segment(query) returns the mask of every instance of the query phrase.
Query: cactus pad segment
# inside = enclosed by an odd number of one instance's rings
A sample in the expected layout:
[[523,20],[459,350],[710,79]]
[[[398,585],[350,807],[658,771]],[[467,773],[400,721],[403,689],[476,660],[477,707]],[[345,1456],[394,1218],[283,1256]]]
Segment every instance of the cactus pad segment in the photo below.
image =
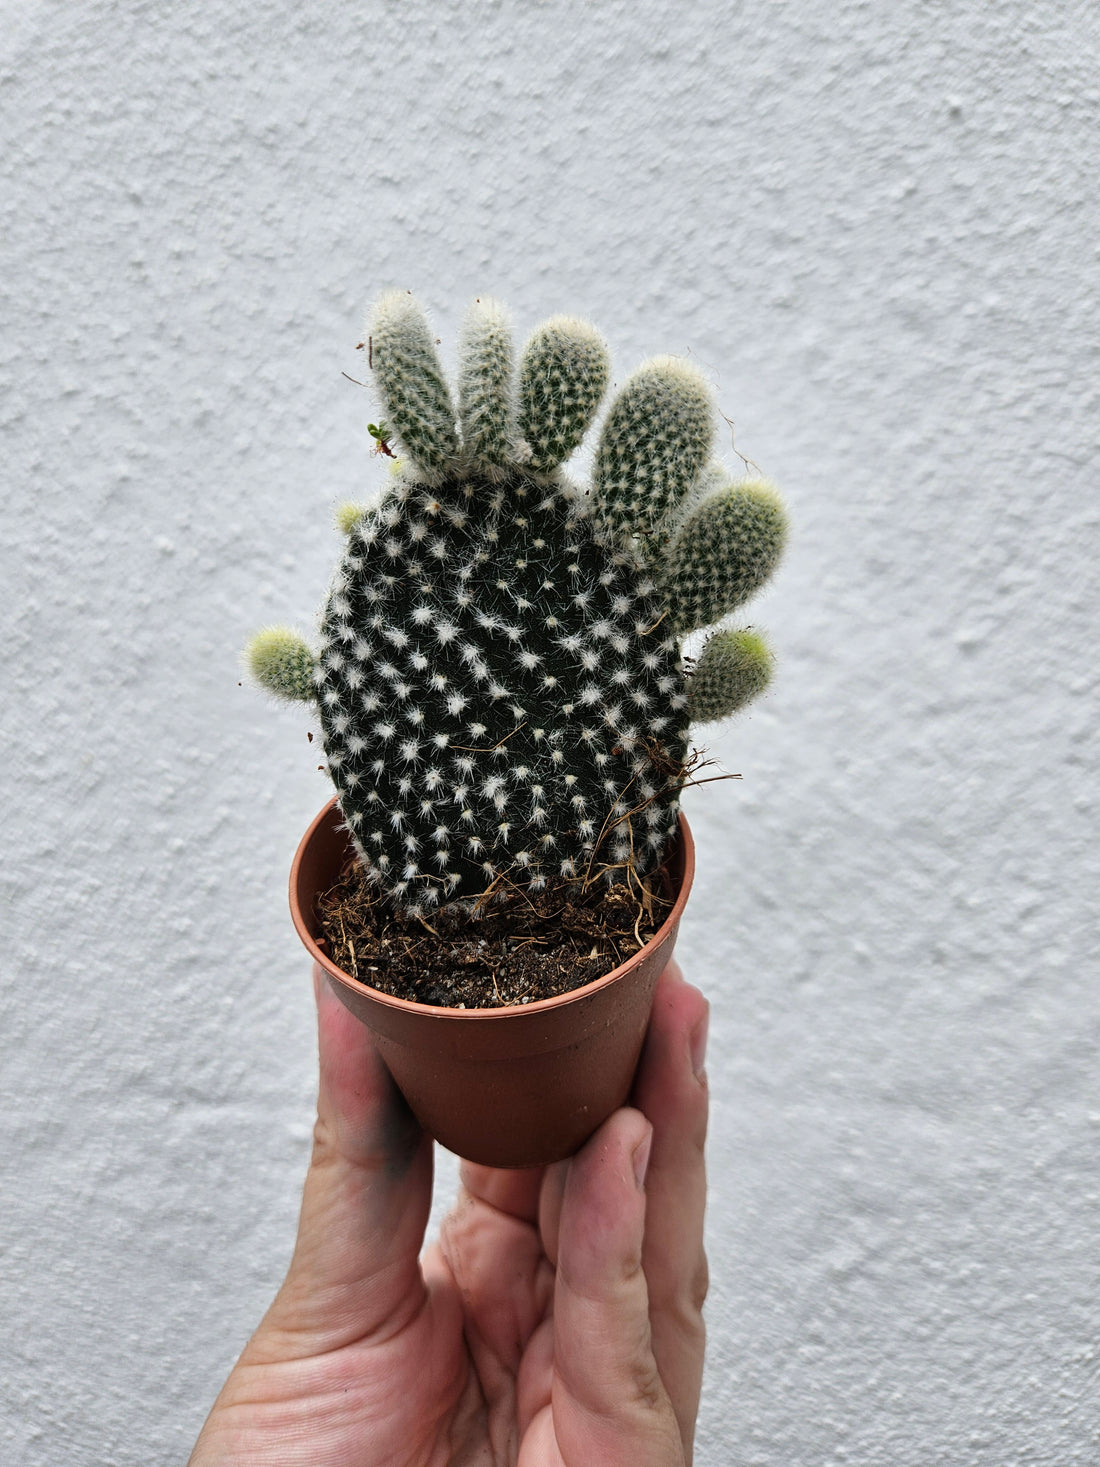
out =
[[593,474],[596,513],[601,523],[615,534],[638,536],[649,559],[657,555],[666,538],[659,533],[662,523],[689,492],[707,462],[714,435],[714,409],[708,385],[696,368],[675,357],[662,357],[646,363],[628,379],[613,404],[602,431]]
[[763,637],[751,629],[717,631],[706,643],[689,683],[689,715],[693,723],[707,723],[728,717],[763,692],[770,682],[774,659]]
[[605,391],[609,374],[609,360],[606,345],[599,333],[586,322],[561,315],[546,322],[533,333],[524,350],[520,373],[520,432],[530,451],[529,465],[536,470],[551,471],[563,462],[582,441]]
[[710,625],[748,600],[771,575],[781,555],[786,540],[786,513],[778,491],[764,481],[748,481],[711,493],[685,518],[668,550],[663,576],[674,624],[681,634]]
[[474,302],[466,314],[460,354],[459,403],[464,451],[468,456],[491,465],[506,465],[514,455],[515,439],[511,396],[513,372],[512,335],[508,313],[498,302],[483,298]]
[[313,652],[300,635],[287,627],[268,627],[254,635],[245,650],[245,660],[252,677],[268,691],[285,700],[311,702],[316,699],[316,663]]
[[367,334],[370,345],[370,359],[390,421],[410,456],[428,473],[441,473],[457,456],[459,449],[456,431],[456,416],[436,351],[433,333],[419,304],[406,292],[390,292],[377,302],[368,320]]

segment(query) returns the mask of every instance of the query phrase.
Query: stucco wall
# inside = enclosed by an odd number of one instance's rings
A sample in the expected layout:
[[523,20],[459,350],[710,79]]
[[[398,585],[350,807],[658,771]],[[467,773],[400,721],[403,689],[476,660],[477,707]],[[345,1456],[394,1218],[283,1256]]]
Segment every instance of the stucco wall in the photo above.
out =
[[711,373],[742,450],[787,489],[797,533],[782,575],[759,609],[782,659],[765,705],[712,741],[712,753],[743,778],[691,796],[702,871],[681,951],[714,1003],[710,1351],[698,1460],[783,1467],[1096,1462],[1100,1449],[1100,977],[1090,900],[1100,887],[1096,846],[1098,28],[1093,5],[1046,0],[549,3],[21,3],[4,5],[0,57],[3,291],[5,790],[0,1461],[18,1467],[177,1464],[286,1265],[308,1145],[315,1067],[308,969],[285,914],[284,878],[294,843],[327,794],[302,713],[275,710],[238,681],[237,648],[265,620],[310,621],[338,546],[330,506],[377,483],[354,347],[364,305],[381,287],[410,286],[432,307],[447,351],[465,300],[484,290],[510,301],[521,329],[559,309],[592,316],[610,339],[619,375],[654,350],[689,352]]

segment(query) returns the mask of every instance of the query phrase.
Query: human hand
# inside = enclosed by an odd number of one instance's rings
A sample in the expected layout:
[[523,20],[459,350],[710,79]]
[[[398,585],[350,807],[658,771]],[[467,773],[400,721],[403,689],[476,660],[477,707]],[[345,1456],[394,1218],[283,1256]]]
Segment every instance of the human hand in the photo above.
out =
[[706,1002],[672,964],[660,980],[632,1102],[609,1118],[574,1158],[543,1168],[509,1172],[462,1162],[462,1190],[436,1245],[420,1257],[432,1189],[432,1142],[418,1127],[373,1048],[368,1031],[345,1010],[324,982],[318,984],[321,1079],[313,1155],[306,1179],[297,1244],[284,1285],[226,1382],[199,1437],[189,1467],[453,1467],[457,1464],[515,1464],[519,1467],[664,1467],[690,1463],[703,1360],[706,1262],[703,1250]]

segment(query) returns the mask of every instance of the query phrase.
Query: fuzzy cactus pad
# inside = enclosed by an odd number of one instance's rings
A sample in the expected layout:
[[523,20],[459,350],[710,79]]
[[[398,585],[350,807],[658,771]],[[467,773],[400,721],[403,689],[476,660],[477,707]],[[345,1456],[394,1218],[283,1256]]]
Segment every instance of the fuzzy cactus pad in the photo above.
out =
[[656,863],[675,819],[679,791],[655,765],[650,750],[679,765],[686,749],[687,715],[678,644],[668,631],[654,582],[626,551],[608,552],[596,542],[573,492],[513,470],[502,484],[456,477],[434,488],[402,482],[353,528],[323,620],[318,684],[328,766],[358,848],[399,902],[421,908],[483,892],[497,876],[538,887],[555,877],[575,877],[629,862],[642,872]]
[[366,327],[375,379],[401,458],[378,504],[339,512],[346,545],[324,609],[316,654],[283,629],[260,634],[249,653],[256,679],[281,696],[307,698],[319,706],[327,766],[364,868],[403,913],[418,915],[510,885],[537,890],[557,881],[631,880],[656,868],[676,824],[691,719],[709,720],[742,705],[766,684],[772,660],[757,637],[751,668],[722,631],[700,664],[695,698],[678,639],[692,627],[716,622],[767,579],[782,547],[786,519],[769,485],[738,491],[711,458],[714,410],[705,380],[677,358],[655,358],[630,377],[607,413],[590,492],[573,485],[559,467],[590,427],[610,374],[606,346],[590,324],[557,316],[533,332],[515,367],[507,314],[495,301],[477,301],[466,316],[453,400],[424,314],[410,295],[392,292],[377,304]]

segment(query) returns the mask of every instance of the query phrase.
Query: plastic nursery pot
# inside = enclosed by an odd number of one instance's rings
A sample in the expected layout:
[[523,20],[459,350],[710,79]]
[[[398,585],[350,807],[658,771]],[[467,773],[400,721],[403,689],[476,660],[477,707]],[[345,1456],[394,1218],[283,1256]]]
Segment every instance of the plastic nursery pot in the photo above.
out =
[[343,1003],[372,1033],[381,1056],[421,1125],[446,1148],[469,1160],[496,1167],[523,1167],[549,1163],[572,1154],[630,1094],[658,978],[670,959],[694,874],[694,845],[682,813],[679,830],[664,863],[675,905],[647,946],[605,976],[569,993],[532,1003],[485,1009],[456,1009],[419,1004],[377,991],[341,970],[317,944],[321,929],[316,913],[316,899],[333,885],[352,852],[350,837],[334,800],[313,820],[296,853],[290,877],[290,905],[297,933]]

